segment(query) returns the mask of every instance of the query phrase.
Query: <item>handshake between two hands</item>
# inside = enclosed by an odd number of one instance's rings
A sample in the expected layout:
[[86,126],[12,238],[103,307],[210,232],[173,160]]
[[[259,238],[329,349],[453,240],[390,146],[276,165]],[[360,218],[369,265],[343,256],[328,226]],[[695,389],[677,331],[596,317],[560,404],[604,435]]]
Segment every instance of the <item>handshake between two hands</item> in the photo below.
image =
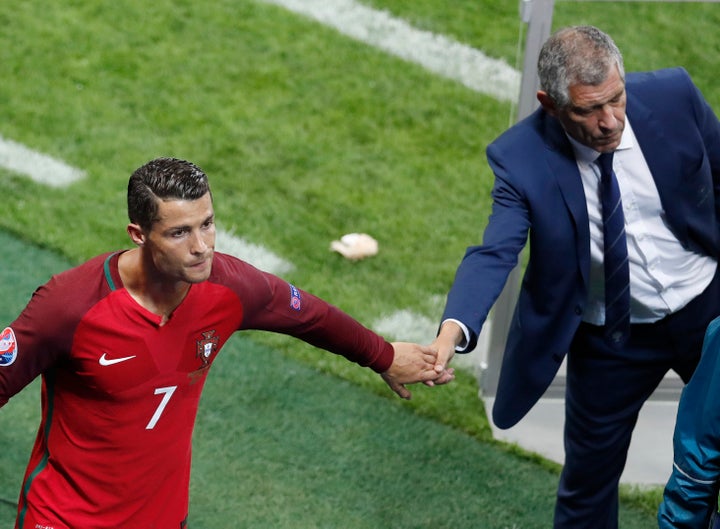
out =
[[442,385],[450,382],[455,378],[454,369],[446,367],[454,354],[455,347],[453,343],[444,342],[438,338],[431,344],[426,346],[405,342],[396,342],[392,343],[395,353],[393,362],[389,369],[381,375],[384,380],[393,391],[402,398],[411,399],[411,393],[404,385],[421,382],[428,386]]

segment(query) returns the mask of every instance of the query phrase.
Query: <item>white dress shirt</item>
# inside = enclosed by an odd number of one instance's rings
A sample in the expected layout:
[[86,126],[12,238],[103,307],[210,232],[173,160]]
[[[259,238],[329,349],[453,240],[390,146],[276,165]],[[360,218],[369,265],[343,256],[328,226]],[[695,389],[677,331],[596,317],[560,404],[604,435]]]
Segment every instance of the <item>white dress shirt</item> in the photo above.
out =
[[[658,191],[627,116],[621,142],[614,155],[613,166],[621,192],[627,239],[630,273],[631,323],[651,323],[679,310],[705,290],[715,274],[717,263],[715,259],[686,250],[667,226]],[[589,297],[583,320],[596,325],[604,325],[604,287],[602,219],[599,194],[600,170],[594,162],[599,153],[571,139],[586,196],[590,233],[591,263]]]

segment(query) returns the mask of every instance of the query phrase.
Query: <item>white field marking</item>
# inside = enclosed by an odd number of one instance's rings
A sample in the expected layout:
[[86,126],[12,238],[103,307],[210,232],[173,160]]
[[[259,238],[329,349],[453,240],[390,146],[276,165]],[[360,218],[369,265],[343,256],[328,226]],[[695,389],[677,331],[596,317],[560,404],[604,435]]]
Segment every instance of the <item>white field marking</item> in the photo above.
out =
[[243,260],[264,271],[277,275],[282,275],[287,273],[294,269],[293,264],[287,261],[260,245],[258,245],[237,237],[228,232],[218,229],[216,235],[216,250],[220,252],[230,254]]
[[409,310],[403,309],[395,312],[385,317],[378,320],[374,323],[373,328],[380,334],[390,337],[394,340],[405,341],[428,344],[434,339],[438,328],[438,322],[427,317],[418,314]]
[[54,187],[62,187],[70,184],[85,177],[85,172],[70,166],[59,160],[32,150],[19,143],[0,137],[0,166],[12,171],[29,177],[36,182]]
[[346,35],[381,49],[403,59],[420,65],[438,75],[458,81],[472,90],[492,96],[500,100],[515,102],[519,95],[521,74],[502,60],[490,58],[478,50],[441,35],[414,28],[404,21],[393,17],[385,11],[377,11],[351,0],[261,0],[307,16],[333,28]]

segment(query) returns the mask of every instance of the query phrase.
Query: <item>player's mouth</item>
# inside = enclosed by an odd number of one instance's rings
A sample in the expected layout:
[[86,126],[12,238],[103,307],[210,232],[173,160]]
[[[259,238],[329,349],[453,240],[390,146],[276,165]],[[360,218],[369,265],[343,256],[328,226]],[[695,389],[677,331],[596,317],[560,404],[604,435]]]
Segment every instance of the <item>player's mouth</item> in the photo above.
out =
[[196,271],[203,271],[211,265],[212,261],[212,255],[208,257],[199,261],[197,261],[189,265],[189,268]]

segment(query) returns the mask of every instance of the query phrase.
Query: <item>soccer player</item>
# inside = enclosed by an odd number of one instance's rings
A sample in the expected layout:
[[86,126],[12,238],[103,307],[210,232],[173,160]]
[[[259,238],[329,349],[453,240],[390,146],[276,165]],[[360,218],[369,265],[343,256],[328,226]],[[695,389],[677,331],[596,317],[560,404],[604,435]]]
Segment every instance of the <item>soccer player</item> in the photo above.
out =
[[439,374],[434,370],[435,354],[429,349],[413,344],[388,342],[330,304],[232,256],[214,252],[215,232],[213,201],[207,177],[195,164],[172,158],[158,158],[135,170],[128,184],[128,233],[136,248],[102,255],[56,276],[38,289],[17,319],[0,333],[0,406],[38,376],[42,376],[42,419],[20,494],[16,529],[179,529],[187,526],[191,438],[200,396],[208,371],[223,345],[236,330],[255,329],[286,333],[375,370],[400,397],[410,398],[405,383],[445,384],[454,378],[451,369]]

